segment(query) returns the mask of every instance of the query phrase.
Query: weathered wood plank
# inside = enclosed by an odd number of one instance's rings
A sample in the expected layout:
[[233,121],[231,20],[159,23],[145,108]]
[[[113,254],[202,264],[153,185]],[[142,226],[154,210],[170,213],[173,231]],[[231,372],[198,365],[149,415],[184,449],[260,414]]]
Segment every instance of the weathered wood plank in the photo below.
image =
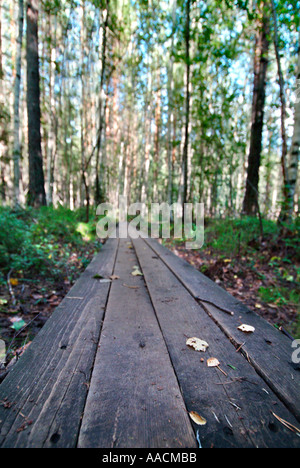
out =
[[93,275],[108,276],[112,274],[118,245],[118,240],[108,240],[101,252],[92,262],[57,309],[0,387],[0,401],[12,404],[10,408],[0,407],[0,447],[76,447],[79,427],[87,393],[90,372],[93,364],[99,338],[103,315],[110,287],[108,283],[100,283]]
[[[179,381],[188,410],[197,412],[207,419],[207,425],[199,428],[199,435],[203,447],[300,447],[299,437],[284,427],[272,416],[272,412],[294,424],[298,424],[295,419],[246,360],[235,349],[225,335],[170,270],[143,240],[137,240],[133,242],[160,325]],[[203,339],[211,345],[205,354],[200,354],[186,347],[186,338],[195,336]],[[206,361],[208,357],[216,357],[221,363],[221,368],[227,373],[227,377],[217,369],[207,368]],[[204,358],[205,362],[201,363],[199,358]],[[161,252],[156,247],[155,252]]]
[[96,358],[79,438],[79,447],[110,448],[177,448],[196,447],[195,437],[165,345],[142,277],[132,277],[133,266],[138,265],[134,251],[128,248],[126,241],[121,240],[114,274],[120,278],[113,282],[107,308],[100,341],[100,345]]
[[[292,352],[291,341],[267,322],[231,296],[225,291],[186,262],[150,238],[147,242],[155,254],[159,256],[191,294],[201,302],[203,306],[220,327],[237,347],[245,343],[241,350],[276,394],[287,406],[300,422],[300,371],[294,369],[291,360]],[[256,330],[254,334],[246,336],[236,328],[243,323],[254,326]],[[221,309],[231,311],[235,314],[231,316]]]

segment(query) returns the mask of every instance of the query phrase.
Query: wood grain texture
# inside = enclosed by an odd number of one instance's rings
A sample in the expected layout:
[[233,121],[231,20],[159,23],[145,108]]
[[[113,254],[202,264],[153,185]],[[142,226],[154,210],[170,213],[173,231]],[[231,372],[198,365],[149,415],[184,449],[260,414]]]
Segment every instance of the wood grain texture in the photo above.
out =
[[[199,442],[204,447],[299,447],[300,439],[276,419],[272,413],[296,426],[299,412],[299,375],[289,364],[290,342],[263,320],[240,304],[223,290],[154,241],[133,240],[134,249],[128,240],[108,240],[101,252],[93,261],[57,309],[0,387],[0,447],[19,447],[168,448],[196,448]],[[194,335],[210,343],[207,352],[201,354],[187,347],[186,340]],[[188,411],[196,411],[207,420],[206,426],[198,426],[191,422]],[[257,328],[253,335],[245,335],[236,329],[242,321]],[[208,357],[217,357],[226,376],[217,368],[207,368],[206,361]],[[114,274],[112,283],[102,283],[94,277],[100,275],[107,278]],[[144,276],[131,276],[135,267],[139,267]],[[234,348],[246,341],[240,352]],[[226,309],[234,312],[233,317],[225,313]]]
[[114,274],[119,277],[112,285],[99,346],[96,358],[79,438],[79,447],[130,448],[192,448],[197,446],[195,437],[169,357],[143,278],[132,276],[133,266],[139,266],[133,250],[129,248],[125,240],[121,241]]
[[[199,436],[203,447],[300,447],[300,439],[272,417],[272,412],[297,426],[297,421],[276,396],[245,358],[236,351],[232,343],[185,288],[172,272],[158,257],[153,255],[153,250],[142,240],[133,241],[147,285],[168,349],[188,410],[197,412],[207,420],[207,425],[199,428]],[[195,336],[208,342],[209,347],[206,353],[199,353],[186,347],[187,338]],[[209,357],[215,357],[220,361],[222,370],[228,375],[227,377],[218,369],[207,368],[206,362]],[[203,358],[204,362],[199,361]]]
[[[276,394],[294,414],[298,421],[300,421],[300,371],[294,369],[291,360],[293,350],[289,339],[262,318],[231,296],[224,290],[183,260],[162,246],[155,240],[150,239],[146,242],[171,270],[178,279],[195,298],[202,298],[198,300],[218,325],[237,347],[245,343],[241,351]],[[245,335],[236,328],[243,323],[254,326],[256,332],[251,335]],[[235,313],[232,317],[221,309],[227,309]]]
[[0,387],[0,401],[10,402],[11,408],[0,407],[0,447],[76,447],[79,427],[87,393],[90,374],[93,364],[99,338],[103,316],[110,287],[108,283],[101,284],[93,275],[108,276],[112,274],[118,245],[118,240],[109,240],[103,248],[101,253],[95,258],[51,317],[12,371]]

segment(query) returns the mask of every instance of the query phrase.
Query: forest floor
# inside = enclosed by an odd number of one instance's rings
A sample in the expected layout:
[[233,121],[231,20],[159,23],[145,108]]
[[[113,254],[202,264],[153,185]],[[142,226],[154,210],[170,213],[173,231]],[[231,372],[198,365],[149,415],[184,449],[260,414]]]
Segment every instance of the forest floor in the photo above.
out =
[[300,262],[299,239],[299,227],[295,226],[284,235],[281,235],[275,223],[264,221],[264,235],[261,241],[259,237],[259,231],[258,220],[241,219],[241,220],[229,220],[209,221],[205,229],[205,244],[201,250],[187,250],[183,241],[170,240],[163,242],[165,246],[171,249],[175,254],[184,259],[243,303],[278,328],[282,327],[286,331],[295,339],[300,338]]
[[[81,212],[73,213],[63,208],[57,210],[46,208],[39,211],[31,210],[21,210],[16,212],[0,207],[0,221],[2,229],[0,233],[0,363],[5,355],[7,364],[11,365],[30,344],[33,339],[40,330],[93,258],[94,254],[101,249],[101,242],[96,238],[94,218],[88,223],[83,222],[85,214]],[[0,379],[5,370],[3,364],[0,368]],[[2,348],[5,341],[6,351]]]
[[[1,225],[7,227],[0,234],[0,288],[0,339],[5,342],[8,353],[6,363],[15,361],[22,352],[26,349],[92,259],[95,252],[100,250],[102,243],[96,239],[94,218],[87,224],[82,221],[80,213],[75,216],[66,209],[55,210],[47,209],[39,214],[31,212],[13,213],[6,210],[0,211]],[[262,242],[259,238],[259,226],[257,220],[242,219],[238,220],[212,220],[206,223],[205,234],[205,244],[201,250],[186,250],[184,240],[170,239],[162,242],[168,247],[253,310],[277,327],[282,327],[295,338],[300,338],[299,304],[300,300],[300,271],[299,228],[295,227],[283,238],[279,233],[275,223],[264,221],[264,237]]]

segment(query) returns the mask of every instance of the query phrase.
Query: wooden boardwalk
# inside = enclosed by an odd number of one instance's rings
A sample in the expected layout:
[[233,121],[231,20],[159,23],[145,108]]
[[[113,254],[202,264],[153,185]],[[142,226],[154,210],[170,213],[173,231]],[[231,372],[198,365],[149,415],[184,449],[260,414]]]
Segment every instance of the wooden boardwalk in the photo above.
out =
[[[162,448],[233,447],[300,447],[300,439],[296,429],[290,430],[285,424],[285,420],[296,428],[300,427],[300,376],[291,363],[292,349],[290,340],[192,267],[153,240],[114,240],[110,239],[68,294],[0,387],[0,447]],[[195,351],[185,344],[189,337],[199,337],[210,345],[205,353]],[[192,410],[206,419],[207,423],[200,426],[194,423],[189,415]],[[248,336],[236,328],[243,323],[254,326],[256,331]],[[220,368],[209,368],[206,362],[211,356],[220,360]],[[144,276],[132,276],[137,266]],[[103,282],[99,277],[110,278],[111,282]]]

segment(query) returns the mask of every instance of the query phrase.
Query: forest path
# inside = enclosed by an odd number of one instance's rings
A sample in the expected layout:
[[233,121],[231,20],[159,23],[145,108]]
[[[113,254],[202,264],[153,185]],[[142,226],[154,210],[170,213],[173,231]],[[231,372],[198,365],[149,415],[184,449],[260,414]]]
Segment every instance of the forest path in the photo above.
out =
[[[290,340],[188,264],[153,240],[109,239],[103,248],[60,305],[0,387],[0,447],[188,448],[205,447],[299,447],[300,395],[300,373],[291,364],[293,350]],[[187,339],[194,337],[205,340],[209,346],[205,352],[198,352],[186,345]],[[242,323],[255,327],[254,333],[246,334],[237,329]],[[191,411],[201,416],[203,425],[197,425],[190,416]],[[208,358],[218,358],[219,367],[207,367]]]

